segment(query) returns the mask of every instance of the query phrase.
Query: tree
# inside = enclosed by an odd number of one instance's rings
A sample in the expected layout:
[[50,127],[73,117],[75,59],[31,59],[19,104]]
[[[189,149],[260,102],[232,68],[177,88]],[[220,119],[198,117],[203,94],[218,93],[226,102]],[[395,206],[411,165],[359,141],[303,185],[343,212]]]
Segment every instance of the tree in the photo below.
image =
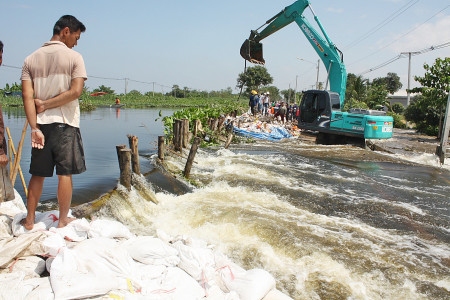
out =
[[100,92],[104,92],[109,94],[113,94],[116,92],[109,87],[102,85],[100,85],[100,86],[92,91],[95,93]]
[[295,90],[291,88],[290,88],[286,90],[282,90],[280,93],[284,96],[282,97],[287,101],[293,102],[295,98]]
[[[448,96],[450,84],[450,56],[443,59],[437,58],[432,66],[424,63],[424,68],[426,72],[423,77],[416,76],[413,78],[423,86],[411,89],[411,92],[418,92],[423,96],[409,106],[404,113],[407,120],[415,122],[418,130],[429,134],[438,133],[438,137],[440,134],[439,122],[440,122],[439,114],[442,115]],[[416,119],[417,114],[421,113],[423,119]]]
[[379,106],[385,106],[389,107],[390,105],[389,101],[387,99],[388,91],[385,87],[384,85],[373,85],[369,87],[366,98],[365,97],[364,101],[368,106],[371,109],[376,109],[378,105]]
[[372,85],[384,85],[390,94],[394,94],[396,92],[402,87],[402,83],[400,81],[400,77],[395,73],[389,72],[386,77],[382,77],[376,78],[372,81]]
[[248,67],[245,72],[239,74],[237,81],[237,87],[240,89],[245,86],[245,92],[250,95],[251,90],[259,90],[261,87],[266,86],[272,83],[273,79],[269,73],[268,73],[266,68],[261,66],[256,66],[252,67]]
[[346,102],[350,103],[351,102],[361,102],[365,99],[367,91],[367,88],[369,84],[368,80],[363,78],[361,75],[358,76],[352,73],[348,73],[347,78],[346,94],[345,96]]

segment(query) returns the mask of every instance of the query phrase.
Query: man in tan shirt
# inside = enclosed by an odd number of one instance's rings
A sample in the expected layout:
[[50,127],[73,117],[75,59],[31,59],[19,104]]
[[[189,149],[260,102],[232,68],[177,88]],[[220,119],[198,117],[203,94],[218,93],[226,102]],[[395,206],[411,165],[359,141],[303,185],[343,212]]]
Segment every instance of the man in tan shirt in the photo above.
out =
[[59,228],[64,227],[74,219],[68,217],[72,196],[72,174],[79,174],[86,170],[81,136],[79,128],[80,116],[78,97],[81,95],[85,81],[87,77],[83,59],[81,55],[71,49],[76,45],[81,33],[85,31],[85,26],[73,16],[64,15],[55,23],[52,39],[26,58],[22,70],[22,85],[23,101],[26,115],[31,128],[31,134],[32,154],[30,168],[31,178],[29,183],[27,203],[27,217],[20,222],[26,229],[32,230],[35,220],[35,213],[43,188],[44,178],[53,176],[55,167],[59,182],[57,193],[59,208]]

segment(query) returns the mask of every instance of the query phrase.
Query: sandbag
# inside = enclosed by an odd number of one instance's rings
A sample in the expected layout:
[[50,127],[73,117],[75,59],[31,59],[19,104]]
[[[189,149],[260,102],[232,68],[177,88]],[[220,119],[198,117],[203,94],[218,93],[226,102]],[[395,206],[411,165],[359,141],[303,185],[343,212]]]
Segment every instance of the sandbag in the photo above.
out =
[[120,222],[111,220],[99,219],[100,220],[95,220],[90,223],[90,228],[88,233],[88,237],[91,238],[103,237],[108,238],[124,238],[129,239],[133,237],[133,235],[127,227]]
[[162,277],[161,287],[159,290],[155,290],[143,289],[143,295],[154,295],[159,293],[167,295],[169,299],[177,300],[196,299],[200,299],[204,297],[205,293],[204,289],[200,286],[198,282],[191,277],[185,272],[181,269],[176,267],[169,267],[163,278]]
[[63,238],[69,241],[78,242],[82,241],[86,239],[87,239],[89,230],[90,230],[90,225],[88,221],[84,218],[80,219],[77,219],[71,222],[63,228],[58,228],[52,227],[48,230],[59,235]]
[[8,272],[9,273],[18,272],[22,272],[25,274],[24,279],[39,278],[41,274],[45,271],[45,262],[42,258],[35,256],[24,256],[26,257],[21,257],[10,263],[2,273]]
[[0,215],[0,239],[12,237],[13,233],[12,234],[11,226],[13,219],[10,217],[6,215]]
[[15,190],[14,189],[15,196],[14,200],[9,201],[1,203],[0,204],[0,215],[6,215],[12,218],[17,214],[22,212],[26,212],[26,208],[24,204],[23,200],[19,193]]
[[37,248],[30,250],[27,248],[33,247],[33,242],[39,242],[45,238],[45,233],[41,232],[33,232],[33,233],[22,235],[16,238],[12,238],[2,245],[0,249],[0,268],[4,268],[12,261],[17,257],[29,255],[40,255],[45,253],[38,253]]
[[215,266],[214,255],[211,249],[205,248],[197,248],[188,246],[183,244],[182,241],[177,241],[172,246],[179,251],[180,262],[177,266],[182,269],[190,275],[197,281],[204,281],[214,277],[215,270]]
[[135,263],[126,250],[119,245],[115,240],[104,238],[93,238],[81,242],[71,249],[63,248],[54,259],[51,266],[50,280],[56,299],[70,299],[96,296],[105,294],[114,289],[119,289],[128,290],[131,285],[135,289],[140,289],[134,273],[135,267]]
[[23,281],[23,286],[25,286],[29,285],[34,287],[32,291],[25,296],[24,300],[55,300],[54,295],[50,282],[49,277],[44,277],[40,278],[35,278]]
[[225,284],[230,291],[236,291],[238,294],[241,300],[260,300],[264,298],[271,290],[275,288],[275,279],[266,271],[262,269],[251,269],[242,274],[241,272],[234,274],[234,278],[231,276],[224,276]]
[[180,262],[180,258],[178,256],[178,251],[172,247],[166,244],[160,239],[148,236],[140,236],[129,240],[123,243],[123,245],[127,250],[131,257],[135,260],[145,264],[159,265],[172,266],[176,266]]

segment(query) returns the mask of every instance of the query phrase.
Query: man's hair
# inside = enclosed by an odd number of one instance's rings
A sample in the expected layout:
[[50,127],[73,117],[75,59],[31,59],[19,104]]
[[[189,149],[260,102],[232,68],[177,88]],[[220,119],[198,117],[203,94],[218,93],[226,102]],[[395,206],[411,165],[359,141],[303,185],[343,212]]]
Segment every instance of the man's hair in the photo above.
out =
[[3,52],[3,46],[4,46],[1,40],[0,43],[0,52]]
[[73,16],[71,15],[63,15],[55,24],[53,30],[53,35],[58,35],[64,28],[68,27],[71,33],[80,30],[81,32],[85,32],[86,28],[82,22],[81,22]]

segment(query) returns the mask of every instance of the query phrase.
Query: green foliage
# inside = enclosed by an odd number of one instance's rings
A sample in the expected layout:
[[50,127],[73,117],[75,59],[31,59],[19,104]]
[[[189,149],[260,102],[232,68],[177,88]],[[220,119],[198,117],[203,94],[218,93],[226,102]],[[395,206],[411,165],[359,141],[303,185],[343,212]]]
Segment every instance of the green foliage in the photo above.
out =
[[367,93],[367,95],[364,102],[367,104],[370,109],[374,109],[378,106],[390,106],[389,102],[386,97],[387,97],[388,93],[387,89],[382,85],[371,85]]
[[104,92],[108,94],[113,94],[116,92],[109,87],[102,85],[99,86],[99,87],[93,90],[93,93],[102,92]]
[[439,118],[441,109],[444,109],[448,96],[450,84],[450,58],[447,57],[443,59],[437,58],[432,66],[424,63],[424,68],[426,72],[423,77],[415,76],[415,80],[419,82],[422,86],[411,90],[413,92],[419,92],[423,96],[417,97],[416,96],[413,102],[405,111],[405,118],[409,121],[415,122],[417,131],[432,135],[437,135],[439,130]]
[[400,103],[393,103],[391,107],[392,111],[396,113],[397,114],[401,114],[405,111],[405,107]]
[[389,72],[386,77],[375,78],[372,82],[372,85],[383,86],[387,89],[390,94],[394,94],[396,92],[402,87],[402,83],[400,81],[400,77],[395,73]]
[[342,111],[347,111],[351,108],[369,109],[368,105],[366,103],[353,98],[349,98],[351,99],[345,100],[344,106],[342,109]]
[[275,86],[268,86],[264,88],[263,87],[262,92],[269,92],[271,101],[275,101],[279,99],[280,97],[280,93],[279,89]]
[[361,76],[356,76],[356,75],[352,73],[348,73],[347,78],[347,83],[345,99],[353,99],[353,101],[357,102],[361,102],[365,99],[369,81]]
[[21,83],[19,84],[15,82],[11,85],[10,86],[7,82],[4,89],[3,88],[3,92],[21,92],[22,90],[22,85]]
[[245,87],[245,94],[250,95],[251,90],[259,90],[263,87],[268,85],[272,83],[273,79],[269,73],[268,73],[266,68],[261,66],[255,66],[253,67],[248,67],[245,72],[239,74],[237,81],[237,86],[240,90],[240,88]]

